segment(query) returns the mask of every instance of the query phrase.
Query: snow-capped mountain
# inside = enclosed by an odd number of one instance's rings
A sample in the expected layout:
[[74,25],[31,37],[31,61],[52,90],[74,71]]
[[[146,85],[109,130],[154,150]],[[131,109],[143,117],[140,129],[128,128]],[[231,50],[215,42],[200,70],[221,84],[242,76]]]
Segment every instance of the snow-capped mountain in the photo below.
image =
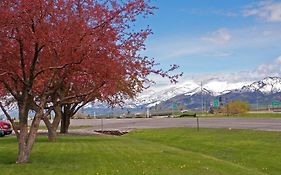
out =
[[247,86],[243,86],[241,90],[241,92],[256,92],[258,91],[263,93],[266,94],[281,92],[281,78],[277,77],[268,77],[260,81],[255,82]]
[[[238,99],[243,101],[247,101],[251,104],[255,104],[258,98],[260,104],[264,101],[264,105],[269,104],[273,101],[281,101],[281,77],[267,77],[262,80],[254,82],[238,82],[232,83],[225,81],[214,80],[203,82],[202,86],[201,88],[201,83],[197,83],[191,80],[183,82],[173,85],[164,86],[160,87],[154,87],[147,89],[137,97],[133,100],[128,100],[124,106],[124,110],[133,111],[141,111],[146,108],[152,108],[157,106],[163,109],[171,107],[173,103],[178,103],[192,109],[200,108],[202,105],[202,91],[203,89],[204,102],[206,106],[211,104],[213,100],[219,96],[227,102],[231,100]],[[95,108],[95,111],[100,111],[97,113],[109,112],[107,105],[100,103],[95,103],[94,105],[90,104],[85,108],[91,109]],[[123,109],[117,108],[112,110],[119,111]]]
[[248,82],[227,83],[225,82],[216,82],[212,81],[207,83],[203,87],[203,96],[202,96],[201,87],[198,90],[198,87],[191,92],[195,93],[183,93],[175,96],[167,100],[159,102],[162,99],[159,99],[158,103],[158,107],[163,109],[167,108],[171,108],[172,104],[175,103],[185,106],[190,109],[194,109],[202,107],[202,97],[204,105],[207,109],[211,105],[214,99],[220,97],[224,104],[232,100],[239,100],[246,101],[253,105],[258,101],[259,105],[267,106],[273,101],[281,101],[281,78],[277,77],[268,77],[260,81],[250,83]]
[[169,85],[165,87],[152,88],[148,89],[143,92],[135,99],[126,103],[130,106],[136,106],[134,107],[140,106],[151,107],[161,103],[179,95],[191,96],[195,94],[201,94],[201,88],[202,88],[203,92],[208,94],[212,96],[218,96],[229,92],[233,90],[238,89],[244,86],[251,84],[251,82],[241,82],[231,83],[224,81],[211,80],[211,81],[203,83],[201,87],[201,83],[197,83],[194,81],[189,80],[175,85]]
[[145,106],[150,107],[156,105],[160,103],[176,96],[180,94],[187,94],[191,95],[198,92],[198,89],[200,89],[200,86],[196,84],[196,83],[192,81],[188,81],[180,84],[172,85],[164,87],[161,87],[148,89],[141,93],[135,100],[134,100],[130,102],[135,104],[135,106],[147,105]]
[[239,82],[231,83],[226,81],[212,80],[203,82],[201,88],[201,83],[197,83],[193,80],[178,83],[178,84],[159,87],[154,87],[147,89],[137,97],[133,100],[129,100],[124,106],[124,109],[119,108],[109,109],[108,105],[98,102],[90,103],[83,108],[84,112],[92,115],[97,114],[106,114],[113,113],[113,111],[123,113],[127,111],[134,112],[142,111],[146,108],[152,108],[169,109],[175,103],[180,104],[190,109],[201,109],[202,105],[202,90],[203,94],[204,102],[206,109],[208,108],[215,98],[220,97],[226,102],[237,99],[251,103],[249,104],[254,104],[258,101],[259,105],[269,105],[273,101],[281,101],[281,77],[267,77],[262,80],[254,82]]

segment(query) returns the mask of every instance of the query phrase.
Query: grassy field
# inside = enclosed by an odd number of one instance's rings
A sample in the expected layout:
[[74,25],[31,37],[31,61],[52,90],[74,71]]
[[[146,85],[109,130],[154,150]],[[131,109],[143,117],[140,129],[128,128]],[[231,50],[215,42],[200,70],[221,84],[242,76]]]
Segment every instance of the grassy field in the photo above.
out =
[[130,133],[121,137],[103,136],[64,136],[59,138],[57,142],[53,143],[49,143],[44,135],[38,138],[33,150],[30,164],[18,165],[13,164],[16,158],[17,148],[15,137],[0,138],[0,174],[3,175],[47,175],[51,174],[88,175],[102,175],[109,174],[132,175],[136,174],[165,175],[175,175],[179,174],[188,175],[229,175],[264,175],[268,174],[279,175],[281,172],[281,133],[277,132],[248,131],[244,130],[208,129],[201,129],[198,133],[195,129],[181,128],[176,128],[172,129],[157,129],[141,130]]
[[[265,113],[267,112],[261,112],[257,113],[253,112],[245,113],[246,114],[231,115],[227,116],[226,114],[209,114],[203,113],[203,114],[199,112],[194,112],[190,114],[196,113],[199,117],[206,117],[204,118],[213,117],[235,117],[240,118],[238,117],[251,118],[281,118],[281,113],[275,112],[271,112]],[[176,116],[180,116],[180,112],[179,114]]]
[[276,111],[276,113],[272,112],[273,113],[247,113],[238,115],[237,117],[242,117],[257,118],[281,118],[281,113],[277,113]]

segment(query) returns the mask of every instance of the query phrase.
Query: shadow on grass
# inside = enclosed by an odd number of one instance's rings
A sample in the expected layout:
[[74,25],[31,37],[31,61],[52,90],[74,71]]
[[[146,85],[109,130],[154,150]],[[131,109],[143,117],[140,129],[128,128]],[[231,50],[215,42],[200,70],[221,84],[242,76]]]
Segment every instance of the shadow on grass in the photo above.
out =
[[[67,162],[70,160],[74,162],[77,160],[75,159],[70,159],[78,156],[77,155],[76,153],[68,153],[64,152],[63,154],[58,153],[60,152],[53,153],[49,153],[44,150],[45,148],[40,146],[44,145],[48,147],[57,147],[58,149],[62,146],[66,144],[72,145],[70,144],[73,143],[77,144],[84,143],[93,143],[108,142],[112,142],[116,141],[117,137],[109,136],[97,136],[99,137],[91,136],[73,136],[71,135],[62,137],[58,136],[57,140],[54,142],[49,142],[47,136],[45,136],[39,135],[36,139],[34,146],[34,147],[31,154],[30,163],[34,162],[32,161],[41,162],[42,160],[46,163],[50,163],[54,162],[53,158],[55,157],[59,157]],[[17,140],[15,136],[10,136],[6,137],[0,138],[0,166],[16,165],[16,161],[18,150],[18,144]],[[42,148],[37,149],[37,146]],[[0,175],[1,175],[1,167],[0,169]],[[52,155],[54,156],[49,156]]]
[[0,138],[0,166],[3,165],[8,165],[15,164],[16,160],[17,152],[17,141],[16,137],[12,135],[13,136],[7,136]]
[[61,137],[58,137],[56,141],[52,142],[48,141],[48,139],[46,138],[40,137],[36,139],[36,143],[45,143],[56,144],[56,143],[60,144],[65,143],[74,143],[72,142],[79,143],[85,143],[90,142],[88,143],[95,142],[112,142],[117,140],[119,138],[111,136],[100,137],[99,135],[99,138],[93,138],[93,136],[65,136]]
[[4,150],[1,150],[0,155],[0,166],[3,165],[10,165],[17,164],[15,163],[16,161],[17,156],[17,152],[15,149],[15,152],[10,151],[8,152]]

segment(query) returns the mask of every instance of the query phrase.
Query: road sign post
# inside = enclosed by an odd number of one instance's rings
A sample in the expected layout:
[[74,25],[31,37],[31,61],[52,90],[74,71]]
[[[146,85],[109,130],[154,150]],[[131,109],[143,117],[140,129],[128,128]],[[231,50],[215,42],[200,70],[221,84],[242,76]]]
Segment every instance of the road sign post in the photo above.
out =
[[199,131],[199,120],[198,115],[196,115],[197,125],[197,131]]
[[174,115],[174,111],[175,112],[177,108],[177,104],[176,103],[172,103],[172,115]]

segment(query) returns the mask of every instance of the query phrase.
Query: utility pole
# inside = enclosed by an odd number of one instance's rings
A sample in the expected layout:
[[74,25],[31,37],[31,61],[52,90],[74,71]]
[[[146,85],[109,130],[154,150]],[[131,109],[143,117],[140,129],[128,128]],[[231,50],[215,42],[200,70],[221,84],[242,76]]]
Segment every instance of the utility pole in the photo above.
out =
[[258,95],[258,91],[255,93],[257,93],[256,96],[257,108],[257,113],[259,110],[259,106]]
[[174,115],[174,103],[172,101],[172,116],[171,117],[175,116]]
[[201,100],[202,106],[202,114],[203,116],[204,108],[204,103],[203,99],[204,101],[203,96],[203,84],[201,80],[201,96],[202,100],[201,98],[202,102]]
[[[202,116],[203,114],[204,108],[204,104],[202,103],[204,103],[203,99],[204,101],[203,96],[203,84],[201,80],[201,94],[202,100],[201,98],[202,102],[201,100],[202,104]],[[196,115],[197,129],[198,132],[199,130],[199,119],[198,115]]]
[[226,99],[226,104],[227,112],[227,116],[229,116],[229,103],[228,105],[229,102],[227,96]]
[[101,128],[102,134],[104,130],[104,126],[103,117],[101,117]]
[[146,113],[146,117],[149,118],[150,117],[150,113],[149,108],[148,106]]

